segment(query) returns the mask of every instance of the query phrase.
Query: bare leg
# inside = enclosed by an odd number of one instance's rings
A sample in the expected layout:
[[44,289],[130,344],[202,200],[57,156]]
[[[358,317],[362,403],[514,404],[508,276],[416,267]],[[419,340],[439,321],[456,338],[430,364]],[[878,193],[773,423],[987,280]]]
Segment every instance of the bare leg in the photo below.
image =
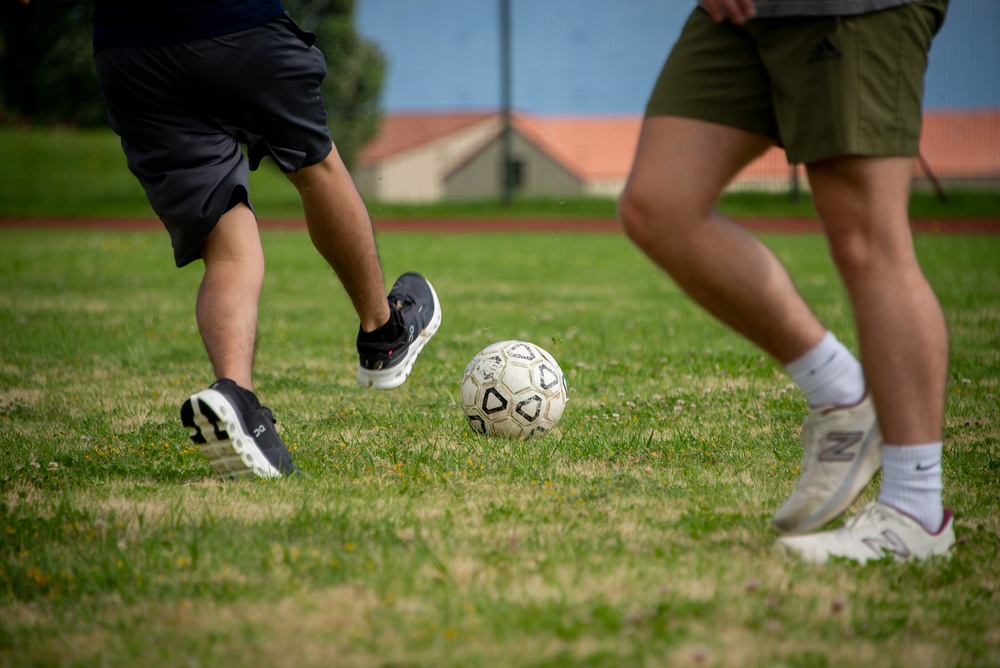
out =
[[872,391],[885,442],[902,445],[941,442],[948,354],[946,325],[941,308],[919,265],[914,252],[908,216],[908,206],[912,167],[911,158],[844,157],[810,165],[808,169],[816,206],[829,238],[832,256],[842,276],[853,305],[863,366]]
[[258,302],[264,275],[264,261],[255,216],[248,206],[241,204],[224,214],[202,247],[205,269],[196,304],[196,320],[217,379],[228,378],[245,388],[252,390],[252,370],[257,324]]
[[[781,263],[762,242],[711,209],[721,192],[737,171],[769,147],[770,141],[734,128],[672,117],[645,120],[633,169],[621,203],[622,218],[629,236],[702,307],[786,366],[815,351],[827,332],[802,299]],[[797,533],[815,529],[841,514],[865,487],[881,463],[881,441],[871,400],[854,407],[813,411],[802,431],[803,463],[795,492],[774,515],[774,526],[782,532]],[[846,430],[852,435],[851,452],[824,460],[822,455],[831,447],[845,447],[831,433]]]
[[382,272],[369,215],[348,172],[334,146],[329,156],[322,162],[287,176],[297,189],[303,202],[305,216],[312,243],[335,271],[359,316],[363,330],[369,332],[385,324],[390,317]]
[[655,117],[644,122],[633,168],[620,203],[620,215],[629,237],[707,311],[763,349],[784,365],[818,344],[826,331],[799,295],[785,269],[769,249],[739,226],[712,210],[725,185],[744,166],[772,145],[768,139],[729,127],[694,120],[670,117]]

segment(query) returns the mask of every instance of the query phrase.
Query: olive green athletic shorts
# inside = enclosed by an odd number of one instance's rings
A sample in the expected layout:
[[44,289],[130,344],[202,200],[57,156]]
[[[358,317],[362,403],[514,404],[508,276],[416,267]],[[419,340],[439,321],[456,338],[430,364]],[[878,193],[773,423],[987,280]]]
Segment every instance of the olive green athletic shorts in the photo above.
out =
[[918,152],[925,70],[931,42],[944,20],[949,0],[926,0],[872,13],[839,17],[798,17],[755,19],[742,26],[714,23],[703,9],[695,8],[663,67],[646,108],[646,116],[678,116],[722,124],[771,138],[785,148],[790,163],[808,163],[845,155],[888,156],[915,156]]

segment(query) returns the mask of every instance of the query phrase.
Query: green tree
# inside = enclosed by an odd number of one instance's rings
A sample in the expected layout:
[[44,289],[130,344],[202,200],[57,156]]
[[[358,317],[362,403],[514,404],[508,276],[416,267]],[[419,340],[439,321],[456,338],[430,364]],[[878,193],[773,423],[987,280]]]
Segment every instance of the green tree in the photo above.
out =
[[[27,120],[37,124],[104,125],[106,117],[93,65],[91,40],[92,0],[35,0],[27,5],[5,0],[0,0],[0,120]],[[329,126],[342,158],[351,167],[360,149],[377,133],[380,118],[380,95],[385,73],[385,58],[377,46],[358,35],[353,24],[354,0],[284,0],[285,8],[303,27],[316,33],[318,46],[327,60],[328,74],[323,86]]]
[[353,25],[354,0],[285,0],[284,5],[301,26],[317,35],[317,46],[323,51],[328,67],[328,75],[323,84],[323,95],[327,106],[329,127],[342,158],[349,167],[353,166],[358,153],[376,134],[381,118],[380,99],[386,68],[385,58],[378,46],[358,35]]
[[2,0],[0,4],[0,118],[22,119],[41,124],[100,125],[107,122],[92,61],[91,37],[92,3],[88,0],[36,0],[28,5]]

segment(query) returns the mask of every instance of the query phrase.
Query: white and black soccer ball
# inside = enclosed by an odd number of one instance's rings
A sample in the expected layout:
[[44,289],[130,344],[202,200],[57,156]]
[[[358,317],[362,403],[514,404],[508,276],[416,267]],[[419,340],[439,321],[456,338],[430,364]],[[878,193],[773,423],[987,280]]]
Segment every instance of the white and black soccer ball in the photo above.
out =
[[524,437],[538,436],[552,430],[561,418],[568,398],[565,376],[553,356],[539,346],[526,341],[510,340],[495,343],[485,348],[472,359],[465,371],[461,385],[461,402],[470,425],[477,432],[491,436]]

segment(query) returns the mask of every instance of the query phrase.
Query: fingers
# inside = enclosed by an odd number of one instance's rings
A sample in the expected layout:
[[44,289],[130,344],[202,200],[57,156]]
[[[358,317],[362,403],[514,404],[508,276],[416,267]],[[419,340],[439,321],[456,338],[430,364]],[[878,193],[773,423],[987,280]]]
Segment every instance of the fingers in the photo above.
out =
[[752,18],[756,15],[756,9],[754,4],[754,0],[702,0],[702,5],[708,12],[713,21],[717,23],[721,23],[727,19],[738,25],[742,25],[748,20]]

